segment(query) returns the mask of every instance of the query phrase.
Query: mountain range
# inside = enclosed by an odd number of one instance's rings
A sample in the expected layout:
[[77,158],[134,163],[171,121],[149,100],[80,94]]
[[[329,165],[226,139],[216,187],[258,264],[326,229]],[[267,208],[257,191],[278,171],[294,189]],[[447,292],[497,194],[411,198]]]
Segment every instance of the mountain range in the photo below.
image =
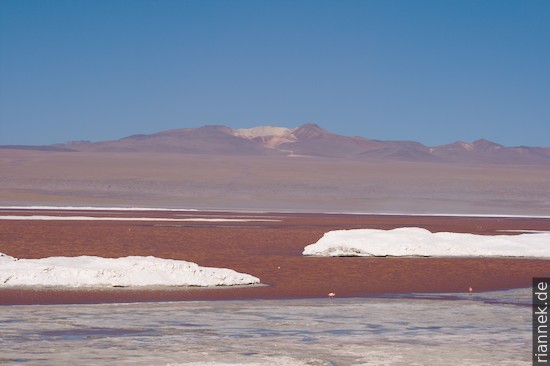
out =
[[264,126],[245,129],[234,129],[224,126],[211,126],[163,131],[151,134],[130,136],[117,140],[96,142],[78,141],[46,146],[3,146],[0,152],[0,203],[4,205],[37,205],[178,207],[223,210],[290,210],[309,212],[357,212],[503,214],[550,215],[550,148],[507,147],[485,140],[454,143],[430,148],[415,141],[383,141],[334,134],[311,123],[294,128]]
[[118,140],[96,142],[76,141],[46,146],[0,146],[4,148],[12,148],[38,150],[76,151],[97,152],[121,152],[166,153],[212,155],[295,156],[341,158],[357,160],[372,159],[385,159],[424,162],[460,163],[537,164],[550,165],[550,147],[508,147],[482,139],[470,143],[460,141],[444,145],[429,147],[414,141],[385,141],[369,139],[362,137],[342,136],[323,129],[315,124],[305,124],[295,128],[263,126],[246,129],[235,129],[225,126],[207,126],[196,128],[186,128],[163,131],[151,134],[142,134],[125,137]]

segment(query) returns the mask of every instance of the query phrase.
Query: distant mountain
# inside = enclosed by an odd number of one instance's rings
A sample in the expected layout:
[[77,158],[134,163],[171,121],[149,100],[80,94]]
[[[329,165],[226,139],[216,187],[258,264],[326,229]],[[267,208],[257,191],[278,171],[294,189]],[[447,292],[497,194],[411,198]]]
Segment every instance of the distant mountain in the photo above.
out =
[[436,147],[430,149],[431,154],[445,161],[460,162],[469,162],[504,163],[531,164],[535,163],[550,164],[550,148],[538,147],[528,147],[524,146],[516,147],[505,147],[499,144],[484,139],[480,139],[471,143],[461,142],[462,141]]
[[207,154],[212,155],[221,154],[240,155],[259,154],[263,155],[269,153],[262,145],[248,139],[236,136],[233,130],[224,126],[206,126],[198,128],[179,129],[164,131],[148,135],[134,135],[117,140],[92,143],[84,141],[70,142],[64,145],[65,148],[81,151],[124,152],[170,153]]
[[[271,130],[262,127],[245,130],[236,130],[236,135],[248,138],[267,148],[273,149],[291,155],[304,155],[308,156],[350,158],[358,157],[361,153],[367,150],[379,148],[379,143],[360,137],[350,137],[334,134],[325,130],[314,124],[306,124],[296,128],[283,130],[276,130],[277,134],[271,136]],[[253,137],[247,137],[242,131],[250,131]]]
[[429,162],[516,164],[539,164],[550,165],[550,147],[505,147],[496,143],[482,139],[469,143],[461,141],[434,147],[428,147],[418,142],[410,141],[384,141],[338,135],[325,130],[315,124],[305,124],[295,128],[263,126],[246,129],[232,129],[226,126],[209,126],[171,130],[145,135],[134,135],[117,140],[98,142],[76,141],[46,147],[18,146],[6,146],[2,148],[11,148],[58,151],[125,152],[194,154],[205,155],[256,155],[301,156],[352,159],[356,160],[369,159],[384,159]]
[[60,145],[25,145],[0,145],[0,149],[24,150],[41,151],[58,151],[56,152],[78,151],[76,150],[63,147],[63,145],[59,146]]

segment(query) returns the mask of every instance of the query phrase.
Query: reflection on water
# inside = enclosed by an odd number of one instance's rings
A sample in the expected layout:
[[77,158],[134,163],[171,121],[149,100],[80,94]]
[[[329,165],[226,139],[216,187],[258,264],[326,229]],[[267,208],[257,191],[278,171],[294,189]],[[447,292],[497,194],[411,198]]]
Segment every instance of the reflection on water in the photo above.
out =
[[458,296],[443,294],[418,294],[408,298],[335,299],[302,300],[189,302],[124,304],[7,306],[0,307],[1,350],[0,364],[53,365],[67,364],[84,365],[282,365],[485,365],[530,365],[531,329],[530,299],[530,289],[517,290]]

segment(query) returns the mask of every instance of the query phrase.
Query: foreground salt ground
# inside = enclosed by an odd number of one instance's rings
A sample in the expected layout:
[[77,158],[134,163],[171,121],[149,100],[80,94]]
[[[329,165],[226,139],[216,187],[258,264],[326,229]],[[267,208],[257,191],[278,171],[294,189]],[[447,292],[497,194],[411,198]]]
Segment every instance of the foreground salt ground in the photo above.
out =
[[223,268],[202,267],[193,262],[152,257],[131,256],[120,258],[106,258],[89,256],[71,257],[53,257],[38,259],[18,259],[0,252],[0,287],[23,286],[55,286],[78,287],[113,287],[148,286],[223,286],[256,284],[260,282],[258,278],[229,269]]
[[327,232],[319,241],[304,248],[303,255],[320,256],[426,256],[449,257],[525,257],[550,258],[550,233],[546,232],[515,235],[497,235],[493,236],[462,233],[440,232],[434,233],[422,228],[408,227],[389,230],[369,229],[338,230]]
[[413,298],[398,298],[230,301],[80,305],[33,305],[0,307],[0,322],[2,329],[0,363],[50,366],[66,364],[104,366],[108,365],[167,366],[231,366],[235,365],[256,366],[309,366],[452,365],[459,366],[530,365],[531,337],[531,289],[519,289],[509,291],[466,294],[412,294]]

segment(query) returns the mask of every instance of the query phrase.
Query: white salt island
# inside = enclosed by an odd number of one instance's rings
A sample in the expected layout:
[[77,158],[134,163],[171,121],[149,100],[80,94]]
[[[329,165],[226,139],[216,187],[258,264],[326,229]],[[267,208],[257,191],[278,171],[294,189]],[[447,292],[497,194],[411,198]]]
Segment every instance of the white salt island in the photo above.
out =
[[336,230],[325,233],[323,237],[315,243],[305,247],[302,255],[311,256],[383,256],[459,257],[523,257],[550,258],[550,233],[546,232],[511,235],[481,235],[462,233],[440,232],[433,233],[423,228],[408,227],[389,230],[369,229]]
[[146,286],[226,286],[259,284],[260,280],[256,277],[229,269],[222,268],[202,267],[195,263],[178,260],[157,258],[150,256],[146,257],[134,256],[119,258],[106,258],[90,256],[68,257],[53,257],[38,259],[18,259],[0,252],[0,287],[27,286],[94,287],[123,287]]

